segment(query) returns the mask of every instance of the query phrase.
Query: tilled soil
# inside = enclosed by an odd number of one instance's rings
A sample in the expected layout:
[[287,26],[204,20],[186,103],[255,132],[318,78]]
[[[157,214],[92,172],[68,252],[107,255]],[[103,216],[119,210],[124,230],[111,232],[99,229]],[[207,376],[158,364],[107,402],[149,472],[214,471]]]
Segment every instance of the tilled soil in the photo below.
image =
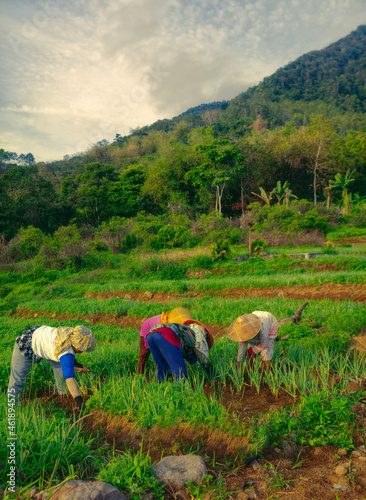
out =
[[[164,456],[194,453],[202,456],[214,480],[221,476],[229,492],[225,498],[236,500],[255,498],[259,500],[271,499],[314,500],[344,500],[348,499],[361,500],[366,499],[366,457],[352,457],[350,453],[343,456],[333,446],[308,447],[284,440],[277,445],[268,447],[257,456],[248,454],[247,438],[210,428],[202,421],[202,425],[192,427],[179,423],[168,428],[154,427],[150,429],[141,429],[126,420],[125,416],[111,415],[102,409],[91,413],[84,420],[84,430],[98,436],[108,447],[114,447],[116,454],[123,453],[126,447],[133,448],[137,452],[142,446],[145,452],[150,454],[153,462],[158,461]],[[263,386],[258,394],[254,388],[247,387],[243,393],[238,394],[228,385],[220,396],[222,404],[230,410],[240,414],[243,419],[260,420],[267,412],[291,405],[295,401],[282,390],[277,397],[271,393],[268,387]],[[366,427],[366,404],[357,404],[354,409],[356,417],[356,447],[364,443],[364,431]],[[70,412],[73,406],[72,397],[44,396],[40,397],[46,405],[53,399]],[[175,492],[167,488],[164,498],[171,500],[189,500],[193,498],[183,491]],[[340,465],[347,465],[347,473],[340,475],[337,468]],[[208,395],[211,390],[210,383],[206,382],[205,389]],[[212,493],[204,498],[216,498]]]
[[123,291],[88,293],[85,297],[101,299],[118,298],[126,300],[130,300],[167,303],[189,297],[192,298],[198,298],[210,296],[228,299],[237,299],[249,297],[259,297],[274,298],[274,297],[304,300],[322,300],[326,299],[334,301],[339,300],[339,301],[348,300],[358,302],[366,302],[366,284],[340,284],[328,283],[314,286],[302,285],[277,287],[255,288],[235,288],[214,290],[196,291],[192,290],[184,293],[185,294],[170,292],[153,292],[137,290],[128,292]]

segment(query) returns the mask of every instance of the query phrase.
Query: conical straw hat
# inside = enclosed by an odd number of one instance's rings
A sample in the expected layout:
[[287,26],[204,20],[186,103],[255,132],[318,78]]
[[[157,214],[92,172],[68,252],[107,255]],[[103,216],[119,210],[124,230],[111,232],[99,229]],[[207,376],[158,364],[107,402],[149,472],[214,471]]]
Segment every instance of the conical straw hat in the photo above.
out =
[[191,315],[187,309],[180,307],[176,307],[169,313],[168,322],[169,323],[173,323],[184,324],[185,320],[192,319]]
[[256,334],[260,331],[261,327],[261,321],[259,317],[253,314],[246,314],[239,317],[232,323],[228,329],[227,334],[230,339],[237,342],[241,342],[249,340],[256,336]]

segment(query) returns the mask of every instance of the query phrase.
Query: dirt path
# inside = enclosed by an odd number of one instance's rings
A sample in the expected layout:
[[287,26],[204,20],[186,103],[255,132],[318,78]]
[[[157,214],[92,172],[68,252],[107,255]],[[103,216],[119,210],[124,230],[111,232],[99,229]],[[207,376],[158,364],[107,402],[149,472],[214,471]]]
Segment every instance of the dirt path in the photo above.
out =
[[153,292],[137,290],[129,292],[122,291],[109,292],[89,293],[85,297],[98,299],[121,298],[125,300],[129,300],[166,303],[179,300],[186,298],[199,298],[207,296],[220,297],[227,299],[237,299],[249,297],[288,298],[302,300],[322,300],[326,299],[334,301],[339,300],[349,300],[357,302],[366,302],[366,284],[339,284],[329,283],[314,286],[300,285],[296,286],[253,288],[235,288],[215,290],[195,291],[190,291],[185,293],[163,292]]

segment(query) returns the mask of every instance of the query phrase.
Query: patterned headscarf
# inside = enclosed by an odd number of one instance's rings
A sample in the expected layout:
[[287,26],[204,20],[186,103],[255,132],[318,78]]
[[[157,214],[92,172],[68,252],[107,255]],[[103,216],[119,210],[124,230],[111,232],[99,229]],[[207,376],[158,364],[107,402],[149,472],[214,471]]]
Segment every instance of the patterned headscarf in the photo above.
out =
[[71,346],[75,349],[85,352],[94,351],[96,344],[96,340],[91,330],[83,326],[69,327],[61,327],[63,326],[57,328],[56,340],[54,354],[56,356],[58,356]]

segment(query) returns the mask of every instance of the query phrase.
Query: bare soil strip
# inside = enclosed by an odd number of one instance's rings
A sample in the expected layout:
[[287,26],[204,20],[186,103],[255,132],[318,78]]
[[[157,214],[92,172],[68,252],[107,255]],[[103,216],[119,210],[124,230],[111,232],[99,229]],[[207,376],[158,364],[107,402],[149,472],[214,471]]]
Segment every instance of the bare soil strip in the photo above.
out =
[[167,303],[186,298],[201,298],[206,296],[219,297],[227,299],[239,299],[248,297],[285,298],[304,300],[322,300],[327,299],[333,301],[340,300],[348,300],[356,302],[366,302],[366,284],[340,284],[329,283],[312,286],[302,285],[278,287],[254,288],[235,288],[214,290],[196,291],[185,292],[184,294],[171,292],[153,292],[137,290],[128,292],[123,291],[88,293],[85,297],[98,299],[121,298],[127,300],[134,300],[138,301]]

